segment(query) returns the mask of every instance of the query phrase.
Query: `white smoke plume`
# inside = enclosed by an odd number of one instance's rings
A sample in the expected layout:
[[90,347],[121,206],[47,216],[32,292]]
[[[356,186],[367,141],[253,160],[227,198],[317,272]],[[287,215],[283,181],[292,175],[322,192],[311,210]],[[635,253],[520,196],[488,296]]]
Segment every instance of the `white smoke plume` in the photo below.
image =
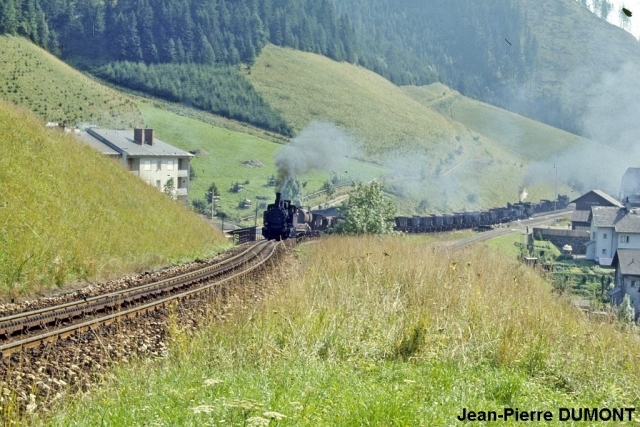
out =
[[589,139],[585,139],[571,148],[543,162],[538,162],[530,166],[525,182],[532,182],[538,177],[545,176],[552,178],[556,164],[558,182],[567,184],[581,192],[593,189],[601,189],[616,197],[619,193],[621,178],[628,167],[640,167],[640,101],[640,61],[631,61],[622,66],[616,71],[603,74],[599,81],[592,82],[582,89],[588,94],[590,100],[582,116],[583,132]]
[[523,188],[521,192],[519,197],[519,201],[522,202],[528,197],[528,193],[526,188]]
[[354,152],[353,143],[349,136],[330,122],[318,121],[311,123],[287,145],[276,150],[274,163],[278,170],[278,187],[281,192],[288,180],[313,170],[318,170],[330,172],[338,170],[342,168],[347,157],[352,156]]

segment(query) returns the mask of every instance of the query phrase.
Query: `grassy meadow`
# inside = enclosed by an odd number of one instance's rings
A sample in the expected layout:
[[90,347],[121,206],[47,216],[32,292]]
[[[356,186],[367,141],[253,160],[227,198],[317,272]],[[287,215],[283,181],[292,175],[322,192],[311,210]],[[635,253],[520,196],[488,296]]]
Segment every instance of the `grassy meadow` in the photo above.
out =
[[401,87],[405,94],[424,105],[432,108],[454,121],[461,123],[469,129],[481,135],[494,141],[506,149],[529,161],[546,160],[578,144],[581,138],[575,135],[530,119],[500,108],[468,98],[440,83],[420,87],[412,86]]
[[134,270],[187,260],[213,253],[228,245],[223,237],[184,207],[132,175],[119,165],[68,134],[46,129],[34,115],[5,102],[0,102],[0,195],[0,297],[12,297],[57,287],[76,280],[96,280]]
[[43,121],[65,123],[69,126],[92,123],[107,128],[131,128],[142,124],[142,117],[135,104],[130,98],[91,79],[64,63],[54,56],[23,38],[3,35],[0,39],[0,99],[25,107],[37,114]]
[[[238,132],[172,113],[141,102],[138,106],[144,117],[145,123],[156,130],[156,135],[161,139],[187,151],[199,149],[205,151],[209,155],[198,155],[191,161],[196,174],[196,179],[191,181],[190,198],[204,198],[208,187],[215,182],[221,194],[217,208],[233,217],[252,216],[249,222],[253,224],[256,203],[272,203],[275,196],[275,187],[267,185],[269,178],[278,174],[274,162],[274,155],[278,149],[282,149],[282,145],[256,136]],[[348,158],[337,172],[341,178],[366,182],[385,174],[388,170],[377,165]],[[300,177],[301,182],[307,182],[304,193],[309,194],[320,189],[325,181],[332,177],[331,171],[313,171]],[[250,199],[254,203],[252,209],[238,210],[238,204],[245,199]],[[248,181],[242,192],[236,193],[229,191],[235,182],[244,183]],[[264,166],[250,167],[248,163],[255,160]],[[316,203],[322,202],[323,198],[311,200]]]
[[[274,291],[254,305],[240,304],[224,320],[191,335],[182,333],[180,325],[176,324],[168,358],[118,368],[102,387],[48,418],[31,420],[55,426],[116,425],[246,426],[387,425],[463,425],[454,418],[464,409],[502,411],[503,407],[552,411],[557,418],[557,407],[631,407],[638,399],[640,343],[636,334],[622,331],[617,325],[592,321],[552,294],[549,285],[531,270],[496,251],[476,248],[452,254],[399,237],[324,238],[316,244],[302,246],[283,267],[265,278]],[[503,425],[521,425],[513,421]]]

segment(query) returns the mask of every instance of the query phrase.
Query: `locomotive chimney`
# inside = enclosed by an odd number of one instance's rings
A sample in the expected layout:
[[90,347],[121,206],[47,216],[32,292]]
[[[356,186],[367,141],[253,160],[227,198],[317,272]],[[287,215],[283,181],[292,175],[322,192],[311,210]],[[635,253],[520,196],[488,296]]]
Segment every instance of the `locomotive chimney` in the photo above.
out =
[[276,192],[276,197],[275,204],[276,206],[280,206],[281,200],[281,194],[280,192]]
[[154,129],[144,129],[144,143],[152,146],[153,144],[154,146]]
[[142,145],[144,144],[143,139],[143,132],[144,130],[140,128],[135,128],[134,131],[134,141],[139,144]]

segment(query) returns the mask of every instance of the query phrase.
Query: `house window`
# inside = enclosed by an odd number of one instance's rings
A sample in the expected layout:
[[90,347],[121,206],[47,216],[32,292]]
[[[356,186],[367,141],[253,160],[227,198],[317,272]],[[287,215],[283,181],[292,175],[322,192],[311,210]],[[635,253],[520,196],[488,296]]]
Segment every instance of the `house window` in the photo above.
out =
[[161,190],[162,188],[161,184],[161,180],[157,180],[156,183],[156,187]]
[[143,163],[143,167],[145,171],[151,171],[151,161],[149,160],[143,160],[142,163]]
[[607,233],[603,233],[603,239],[607,239],[608,237]]
[[174,170],[174,160],[168,160],[167,163],[167,170],[171,171]]
[[627,235],[620,235],[620,243],[629,243],[629,236]]
[[157,162],[157,171],[160,171],[161,169],[162,162],[163,161],[159,160]]

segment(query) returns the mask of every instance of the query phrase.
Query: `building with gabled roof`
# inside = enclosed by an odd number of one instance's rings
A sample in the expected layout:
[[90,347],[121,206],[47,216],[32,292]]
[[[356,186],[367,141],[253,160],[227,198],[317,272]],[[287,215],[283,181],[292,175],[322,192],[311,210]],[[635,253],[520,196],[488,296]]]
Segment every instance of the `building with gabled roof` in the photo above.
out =
[[81,140],[95,148],[102,153],[117,160],[129,171],[162,191],[173,181],[173,196],[185,203],[188,199],[190,160],[193,154],[186,152],[156,138],[153,129],[114,130],[90,128],[85,132],[81,132],[77,135]]
[[619,201],[601,190],[591,190],[572,201],[569,203],[575,203],[575,208],[571,218],[572,226],[572,230],[590,230],[591,226],[590,220],[591,212],[591,208],[594,206],[600,206],[621,207],[625,206]]
[[617,250],[620,249],[640,249],[640,209],[621,207],[610,207],[594,206],[592,208],[590,236],[590,240],[587,244],[586,259],[594,260],[598,262],[602,265],[610,265]]

